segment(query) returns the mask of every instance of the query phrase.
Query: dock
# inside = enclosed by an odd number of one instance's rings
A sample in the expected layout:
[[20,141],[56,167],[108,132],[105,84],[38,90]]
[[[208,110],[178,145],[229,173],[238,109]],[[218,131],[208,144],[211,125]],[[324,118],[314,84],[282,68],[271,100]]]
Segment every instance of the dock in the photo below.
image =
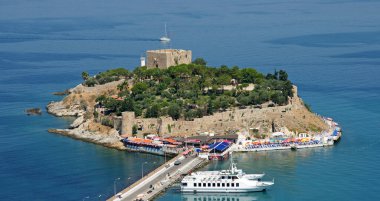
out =
[[[190,155],[186,157],[180,154],[179,155],[167,162],[162,165],[130,186],[126,188],[112,197],[107,200],[110,201],[133,201],[137,200],[142,201],[150,200],[158,195],[165,190],[171,185],[190,172],[202,166],[208,162],[209,160],[198,157],[195,155]],[[179,161],[182,163],[175,165],[175,161]]]

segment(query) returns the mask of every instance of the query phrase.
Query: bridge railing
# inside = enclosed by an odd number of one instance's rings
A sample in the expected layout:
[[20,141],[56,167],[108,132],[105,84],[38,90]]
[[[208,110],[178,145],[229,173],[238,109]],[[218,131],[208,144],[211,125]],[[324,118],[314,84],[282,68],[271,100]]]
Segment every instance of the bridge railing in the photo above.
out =
[[[128,187],[119,192],[118,194],[122,193],[123,194],[127,192],[145,180],[156,173],[164,168],[166,168],[165,166],[175,161],[183,155],[180,153],[175,157],[165,163],[154,170],[148,174],[146,175],[142,178],[138,180],[134,183]],[[108,199],[108,201],[112,201],[117,198],[115,195]]]

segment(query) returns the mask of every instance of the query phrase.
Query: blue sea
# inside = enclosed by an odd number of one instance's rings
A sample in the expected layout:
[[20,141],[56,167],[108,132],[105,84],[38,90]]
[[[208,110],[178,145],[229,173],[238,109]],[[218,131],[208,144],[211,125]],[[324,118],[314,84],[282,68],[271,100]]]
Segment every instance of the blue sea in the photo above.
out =
[[[162,201],[181,200],[211,200],[221,198],[238,200],[380,200],[379,188],[380,182],[380,0],[311,0],[307,1],[283,0],[197,0],[189,1],[167,0],[156,1],[138,0],[116,0],[112,1],[90,0],[0,0],[0,200],[103,200],[113,194],[114,185],[118,191],[141,177],[142,163],[148,161],[143,170],[145,174],[164,162],[163,157],[144,154],[118,151],[46,132],[50,128],[65,128],[71,123],[72,118],[56,118],[44,112],[41,116],[26,116],[24,110],[31,107],[44,107],[48,102],[62,99],[51,94],[73,87],[81,82],[81,72],[85,71],[94,74],[110,68],[123,67],[131,69],[139,65],[139,58],[147,49],[170,48],[191,49],[194,57],[202,57],[212,66],[224,65],[256,68],[265,73],[280,69],[286,70],[291,80],[298,86],[300,96],[311,105],[315,113],[334,118],[343,127],[343,139],[335,147],[303,150],[254,153],[242,153],[233,155],[239,166],[248,172],[265,172],[267,180],[275,179],[275,186],[266,192],[230,195],[183,195],[176,184],[156,200]],[[162,44],[157,40],[164,32],[165,22],[172,40],[170,44]],[[229,161],[213,162],[204,168],[209,170],[229,167]]]

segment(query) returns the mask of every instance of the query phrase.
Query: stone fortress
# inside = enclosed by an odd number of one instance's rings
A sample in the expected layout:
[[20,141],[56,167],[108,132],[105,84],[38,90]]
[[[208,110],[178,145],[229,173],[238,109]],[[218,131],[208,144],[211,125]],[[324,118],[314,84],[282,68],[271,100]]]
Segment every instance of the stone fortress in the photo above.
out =
[[135,125],[138,129],[138,134],[148,134],[155,133],[161,136],[169,137],[170,136],[191,136],[206,132],[213,133],[223,133],[227,130],[232,129],[238,129],[255,130],[260,133],[270,133],[273,125],[282,130],[283,129],[299,132],[304,132],[310,128],[321,128],[326,129],[325,126],[319,117],[308,111],[303,104],[302,100],[297,96],[297,88],[295,85],[293,88],[294,93],[294,97],[290,99],[289,104],[284,106],[269,107],[264,104],[262,109],[258,108],[248,107],[243,109],[235,108],[222,112],[218,112],[213,115],[200,118],[196,118],[192,121],[180,120],[174,120],[170,117],[150,118],[145,118],[135,117],[134,112],[123,112],[120,124],[120,133],[124,136],[132,136],[132,127]]
[[146,52],[147,60],[146,65],[148,69],[153,68],[158,68],[165,69],[171,66],[175,66],[181,64],[190,64],[192,61],[192,54],[191,50],[171,49],[161,49],[159,50],[149,50]]

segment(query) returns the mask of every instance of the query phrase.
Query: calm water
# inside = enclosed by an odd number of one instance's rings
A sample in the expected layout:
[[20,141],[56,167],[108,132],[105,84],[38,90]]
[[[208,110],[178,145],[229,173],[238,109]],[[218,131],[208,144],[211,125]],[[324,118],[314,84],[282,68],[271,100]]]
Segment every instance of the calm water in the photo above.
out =
[[[210,65],[217,66],[222,64],[255,67],[264,72],[270,72],[276,69],[286,69],[292,80],[299,86],[300,94],[312,107],[315,112],[332,117],[340,123],[345,131],[341,142],[334,148],[278,152],[235,154],[240,167],[250,172],[265,172],[269,180],[275,178],[275,187],[266,193],[241,194],[230,196],[241,200],[376,200],[380,198],[378,191],[380,184],[380,138],[379,134],[380,118],[380,13],[380,2],[375,0],[331,0],[297,1],[273,0],[207,1],[111,1],[87,0],[80,1],[36,0],[1,0],[0,8],[0,200],[81,200],[87,196],[92,200],[100,200],[113,194],[114,179],[120,177],[115,186],[120,189],[141,177],[141,163],[147,160],[151,163],[144,166],[146,173],[164,161],[162,157],[116,151],[64,137],[46,133],[47,128],[62,128],[68,126],[71,120],[53,117],[45,113],[41,116],[28,117],[22,111],[29,107],[44,107],[49,101],[61,99],[50,93],[73,87],[81,81],[81,71],[88,71],[93,74],[112,67],[124,67],[132,69],[139,64],[139,57],[145,50],[165,47],[156,39],[162,35],[165,21],[173,41],[168,47],[193,50],[194,57],[204,57]],[[227,195],[183,195],[178,192],[178,186],[174,186],[157,200],[177,200],[212,199]],[[228,167],[229,162],[214,162],[204,169],[216,169]]]

